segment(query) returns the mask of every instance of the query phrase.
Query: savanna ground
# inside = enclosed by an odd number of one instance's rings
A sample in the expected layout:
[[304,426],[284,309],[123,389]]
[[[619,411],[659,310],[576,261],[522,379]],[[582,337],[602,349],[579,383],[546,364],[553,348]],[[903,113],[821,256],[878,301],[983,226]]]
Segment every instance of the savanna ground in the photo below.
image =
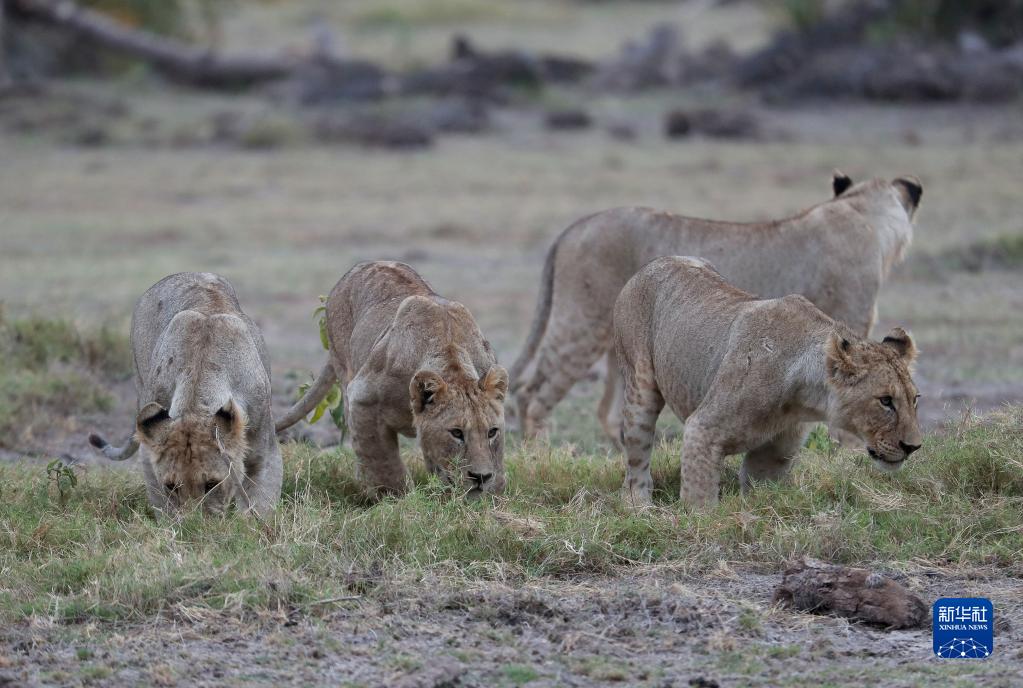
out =
[[[397,153],[297,142],[249,152],[204,146],[70,146],[58,135],[0,133],[0,456],[0,632],[0,685],[324,683],[360,685],[931,685],[1014,685],[1023,671],[1023,419],[1018,404],[1023,394],[1023,265],[1018,189],[1023,173],[1023,128],[1019,107],[889,107],[823,104],[757,110],[769,134],[758,141],[664,141],[657,126],[664,108],[700,98],[672,93],[590,102],[599,120],[632,122],[639,137],[623,142],[599,128],[580,133],[548,132],[512,107],[485,137],[445,137],[427,152]],[[789,482],[740,496],[732,466],[718,509],[689,515],[678,505],[678,424],[661,420],[668,431],[655,456],[656,508],[634,515],[614,495],[623,473],[594,420],[599,370],[558,409],[549,443],[510,446],[510,493],[492,503],[470,504],[446,496],[425,477],[413,444],[404,446],[417,486],[406,498],[370,505],[359,496],[349,449],[336,447],[337,433],[320,425],[287,446],[284,504],[272,519],[154,521],[133,464],[114,467],[90,455],[84,436],[95,428],[120,441],[130,430],[134,406],[126,335],[132,304],[143,289],[172,271],[213,270],[228,277],[267,338],[274,364],[276,405],[282,409],[323,357],[311,312],[340,275],[358,260],[390,258],[412,263],[439,291],[468,305],[507,365],[529,327],[543,254],[555,233],[583,214],[614,205],[639,204],[721,219],[751,220],[782,216],[828,197],[835,166],[856,178],[918,174],[925,188],[913,247],[882,293],[877,332],[899,323],[912,331],[922,351],[917,374],[928,442],[899,475],[880,475],[864,459],[817,436]],[[403,2],[323,4],[349,27],[352,50],[399,65],[435,59],[456,25],[497,44],[555,47],[596,57],[675,9],[655,4],[614,3],[581,10],[557,3],[492,4],[463,0],[421,5]],[[932,657],[929,630],[889,631],[781,609],[770,602],[785,562],[802,554],[884,570],[931,603],[940,596],[989,596],[999,616],[996,655],[984,662],[943,662]],[[61,84],[62,91],[120,100],[170,130],[187,130],[224,106],[224,100],[130,82]],[[698,41],[727,34],[740,48],[760,40],[772,20],[740,4],[688,15],[687,33]],[[303,19],[286,2],[241,11],[224,27],[229,46],[254,37],[268,46]],[[73,466],[47,471],[48,459],[61,456]],[[574,93],[537,96],[572,104]]]

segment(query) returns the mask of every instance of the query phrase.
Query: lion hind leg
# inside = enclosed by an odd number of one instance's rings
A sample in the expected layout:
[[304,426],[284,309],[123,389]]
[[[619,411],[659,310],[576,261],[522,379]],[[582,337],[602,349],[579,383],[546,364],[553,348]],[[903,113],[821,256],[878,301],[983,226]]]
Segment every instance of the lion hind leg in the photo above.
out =
[[650,462],[657,420],[665,405],[665,401],[653,378],[652,370],[636,370],[627,372],[624,376],[624,392],[625,402],[623,408],[620,439],[624,448],[626,465],[626,476],[622,491],[625,498],[635,504],[646,504],[651,501],[653,488],[650,466]]
[[524,387],[519,401],[523,434],[527,437],[534,437],[543,431],[548,417],[553,409],[576,383],[585,376],[598,358],[608,349],[610,329],[606,324],[595,324],[591,327],[572,326],[559,328],[544,340],[542,349],[538,353],[537,364],[529,384]]
[[613,348],[607,351],[605,385],[603,395],[598,408],[598,418],[607,437],[619,451],[624,451],[624,446],[622,442],[622,430],[624,403],[624,379],[620,370],[617,357]]

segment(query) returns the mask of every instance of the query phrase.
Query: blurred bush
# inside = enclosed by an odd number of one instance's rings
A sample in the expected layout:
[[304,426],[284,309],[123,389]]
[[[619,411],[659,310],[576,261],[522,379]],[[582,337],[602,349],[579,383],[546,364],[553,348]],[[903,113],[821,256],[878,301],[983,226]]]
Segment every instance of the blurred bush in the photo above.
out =
[[[869,28],[868,37],[877,40],[893,40],[903,36],[955,42],[964,32],[973,32],[995,47],[1004,46],[1023,40],[1023,0],[888,0],[886,13]],[[861,4],[861,0],[774,0],[785,24],[796,31],[805,32],[814,29],[825,18],[841,9]]]

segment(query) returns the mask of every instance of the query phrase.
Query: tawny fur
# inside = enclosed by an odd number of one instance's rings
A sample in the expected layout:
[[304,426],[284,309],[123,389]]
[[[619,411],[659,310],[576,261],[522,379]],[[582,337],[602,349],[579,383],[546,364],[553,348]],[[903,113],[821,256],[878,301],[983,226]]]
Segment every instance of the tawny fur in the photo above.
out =
[[270,363],[262,337],[254,323],[242,311],[232,286],[222,277],[208,273],[180,273],[161,280],[141,297],[133,313],[131,335],[138,408],[135,433],[124,448],[113,448],[99,435],[90,436],[90,442],[112,460],[129,459],[142,444],[145,448],[142,467],[150,503],[160,511],[174,511],[188,504],[201,504],[206,511],[218,513],[234,502],[244,510],[264,514],[272,510],[279,499],[282,477],[282,460],[273,427],[270,404]]
[[565,230],[550,249],[545,263],[536,313],[525,347],[510,372],[521,427],[528,437],[541,432],[552,409],[603,354],[607,354],[605,391],[597,414],[608,437],[618,443],[623,388],[612,346],[611,310],[622,287],[645,263],[664,255],[694,255],[710,260],[734,285],[765,298],[800,294],[863,337],[868,335],[875,318],[875,305],[881,285],[912,240],[913,218],[922,191],[919,181],[911,176],[890,181],[875,179],[857,184],[838,172],[832,182],[836,197],[784,220],[746,224],[694,219],[644,208],[617,208],[586,217]]
[[681,500],[697,508],[717,502],[722,462],[726,455],[746,453],[740,473],[741,486],[746,490],[756,481],[783,477],[803,443],[805,423],[823,421],[862,439],[877,466],[889,471],[898,467],[922,442],[916,414],[917,391],[908,368],[917,352],[909,335],[897,327],[880,342],[865,340],[797,294],[763,301],[731,285],[704,260],[677,256],[653,260],[626,284],[617,300],[613,314],[616,351],[626,385],[622,432],[627,474],[623,490],[628,499],[642,504],[650,500],[652,486],[649,463],[657,419],[665,404],[685,423],[681,465]]
[[473,496],[501,491],[504,486],[504,403],[508,378],[466,307],[438,296],[410,266],[394,262],[374,262],[357,265],[338,281],[325,304],[330,359],[306,395],[277,424],[278,433],[297,422],[319,403],[335,381],[340,381],[360,477],[370,494],[403,493],[407,485],[406,469],[399,455],[398,434],[418,438],[428,469],[456,489]]

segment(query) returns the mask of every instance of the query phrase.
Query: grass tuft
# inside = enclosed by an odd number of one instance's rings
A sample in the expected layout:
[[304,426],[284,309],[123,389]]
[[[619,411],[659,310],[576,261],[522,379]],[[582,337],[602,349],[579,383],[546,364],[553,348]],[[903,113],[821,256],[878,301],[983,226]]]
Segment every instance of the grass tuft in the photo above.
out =
[[32,432],[32,426],[81,413],[110,410],[113,400],[106,390],[108,381],[126,378],[130,373],[129,365],[131,360],[127,338],[116,334],[107,328],[82,333],[69,321],[38,318],[6,320],[0,311],[0,446],[14,446]]
[[449,495],[413,460],[413,488],[405,497],[368,504],[359,488],[350,451],[321,452],[303,443],[285,446],[286,474],[281,508],[265,522],[235,515],[208,519],[197,513],[173,521],[153,518],[138,475],[79,467],[78,482],[60,499],[41,466],[0,466],[0,567],[6,578],[0,597],[0,620],[40,616],[60,622],[150,618],[153,614],[185,618],[225,613],[242,617],[333,609],[338,598],[377,594],[397,582],[510,580],[614,574],[639,566],[671,566],[686,572],[708,571],[726,561],[772,572],[793,556],[807,555],[842,563],[917,561],[939,565],[996,565],[1018,568],[1023,552],[1023,529],[1018,525],[1023,493],[1023,408],[1012,408],[985,418],[966,421],[940,436],[931,436],[902,473],[876,472],[866,459],[845,451],[806,449],[788,482],[759,486],[751,495],[740,495],[731,460],[720,506],[704,513],[689,513],[678,504],[678,441],[663,442],[654,455],[655,504],[636,514],[616,496],[623,472],[618,460],[593,455],[579,456],[539,443],[514,448],[509,459],[509,492],[498,499],[470,502]]

